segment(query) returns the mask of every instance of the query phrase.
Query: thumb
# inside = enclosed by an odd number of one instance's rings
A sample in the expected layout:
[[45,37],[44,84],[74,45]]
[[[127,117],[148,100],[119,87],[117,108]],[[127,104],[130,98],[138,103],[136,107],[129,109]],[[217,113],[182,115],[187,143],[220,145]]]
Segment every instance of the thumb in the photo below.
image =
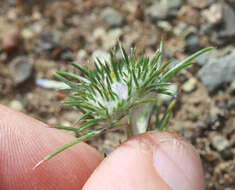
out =
[[183,138],[166,132],[150,132],[133,138],[132,138],[118,148],[102,162],[88,180],[83,188],[85,190],[100,189],[104,190],[109,189],[120,189],[118,190],[131,189],[139,190],[146,189],[150,190],[153,189],[169,190],[167,189],[182,190],[200,190],[204,189],[203,172],[200,159],[196,153],[192,145],[190,144]]

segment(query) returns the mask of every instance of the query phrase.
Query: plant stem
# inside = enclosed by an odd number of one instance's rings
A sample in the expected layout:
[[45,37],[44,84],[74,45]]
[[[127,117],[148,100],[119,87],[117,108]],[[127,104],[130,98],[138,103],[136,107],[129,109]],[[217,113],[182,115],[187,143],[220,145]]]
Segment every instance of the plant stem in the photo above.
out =
[[154,106],[154,103],[144,103],[146,104],[142,104],[136,107],[131,110],[131,114],[130,125],[131,125],[128,131],[128,136],[134,136],[138,134],[144,133],[146,132],[148,127],[151,114],[152,110]]

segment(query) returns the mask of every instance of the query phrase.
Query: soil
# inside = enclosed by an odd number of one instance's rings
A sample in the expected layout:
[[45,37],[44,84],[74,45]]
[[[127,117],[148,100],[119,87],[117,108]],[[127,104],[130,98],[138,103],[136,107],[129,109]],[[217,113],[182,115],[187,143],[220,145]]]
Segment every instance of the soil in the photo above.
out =
[[[166,55],[171,58],[180,59],[186,56],[185,50],[185,39],[175,36],[172,31],[165,31],[157,27],[155,23],[148,20],[144,15],[143,11],[150,5],[152,1],[143,1],[138,5],[138,1],[106,1],[102,0],[98,1],[86,0],[53,1],[46,3],[47,1],[15,1],[9,0],[0,2],[0,52],[0,103],[15,108],[12,102],[16,101],[20,103],[22,107],[16,107],[21,111],[50,125],[58,124],[69,125],[76,121],[80,113],[76,110],[62,104],[63,98],[58,90],[42,88],[34,83],[39,78],[55,80],[54,73],[59,70],[75,72],[68,64],[69,60],[77,61],[84,66],[93,67],[89,62],[93,51],[101,48],[108,52],[109,43],[101,38],[94,38],[94,30],[100,27],[107,31],[111,29],[104,21],[100,15],[107,6],[113,7],[124,15],[125,21],[119,28],[122,32],[120,40],[126,48],[135,46],[139,52],[143,50],[149,55],[153,55],[161,38],[160,34],[164,35],[166,46]],[[222,189],[231,190],[235,188],[235,94],[226,83],[214,92],[210,92],[200,81],[198,73],[200,69],[199,65],[194,65],[179,73],[173,80],[179,87],[179,94],[173,117],[170,122],[168,130],[184,136],[194,145],[201,157],[205,173],[206,189]],[[124,130],[118,130],[103,135],[88,142],[104,154],[108,154],[127,138]],[[27,56],[34,68],[29,79],[20,84],[16,84],[9,70],[11,61],[20,56]],[[187,93],[182,90],[182,84],[192,77],[197,79],[195,89]],[[208,34],[201,37],[201,48],[211,45]],[[174,26],[184,18],[179,16],[169,22]],[[226,146],[217,147],[216,138],[220,138],[220,142],[227,142]],[[13,37],[7,31],[12,29],[17,30]],[[197,25],[202,24],[197,21]],[[8,42],[3,43],[4,39]]]

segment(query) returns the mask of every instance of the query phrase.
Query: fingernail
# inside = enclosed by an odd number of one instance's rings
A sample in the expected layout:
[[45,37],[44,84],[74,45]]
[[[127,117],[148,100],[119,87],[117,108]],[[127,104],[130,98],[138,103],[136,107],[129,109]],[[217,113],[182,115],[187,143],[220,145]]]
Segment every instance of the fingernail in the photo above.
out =
[[153,155],[155,157],[153,158],[155,169],[156,167],[157,172],[162,178],[172,189],[177,190],[186,190],[191,189],[191,190],[195,189],[199,190],[204,189],[203,174],[201,165],[200,160],[193,148],[190,145],[183,141],[175,139],[171,139],[162,142],[158,144]]

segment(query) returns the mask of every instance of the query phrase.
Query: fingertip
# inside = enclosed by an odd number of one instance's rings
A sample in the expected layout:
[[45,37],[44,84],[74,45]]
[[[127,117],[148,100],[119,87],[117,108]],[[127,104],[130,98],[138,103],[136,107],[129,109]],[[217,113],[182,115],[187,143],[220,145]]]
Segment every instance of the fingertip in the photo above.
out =
[[45,124],[27,116],[0,105],[0,173],[3,175],[0,175],[0,189],[8,190],[13,189],[19,190],[24,189],[34,189],[35,187],[38,189],[81,189],[84,184],[93,171],[102,160],[104,158],[95,149],[84,143],[80,143],[65,151],[33,170],[33,167],[41,160],[50,153],[65,144],[75,139],[73,137],[65,134],[59,130],[47,128]]
[[121,190],[128,189],[133,189],[137,190],[146,189],[150,190],[153,189],[170,189],[183,190],[185,189],[200,190],[204,188],[203,175],[200,159],[190,144],[184,139],[172,134],[164,132],[150,132],[133,138],[132,138],[122,145],[103,161],[88,180],[83,189],[88,190],[96,188],[97,189],[117,189]]

